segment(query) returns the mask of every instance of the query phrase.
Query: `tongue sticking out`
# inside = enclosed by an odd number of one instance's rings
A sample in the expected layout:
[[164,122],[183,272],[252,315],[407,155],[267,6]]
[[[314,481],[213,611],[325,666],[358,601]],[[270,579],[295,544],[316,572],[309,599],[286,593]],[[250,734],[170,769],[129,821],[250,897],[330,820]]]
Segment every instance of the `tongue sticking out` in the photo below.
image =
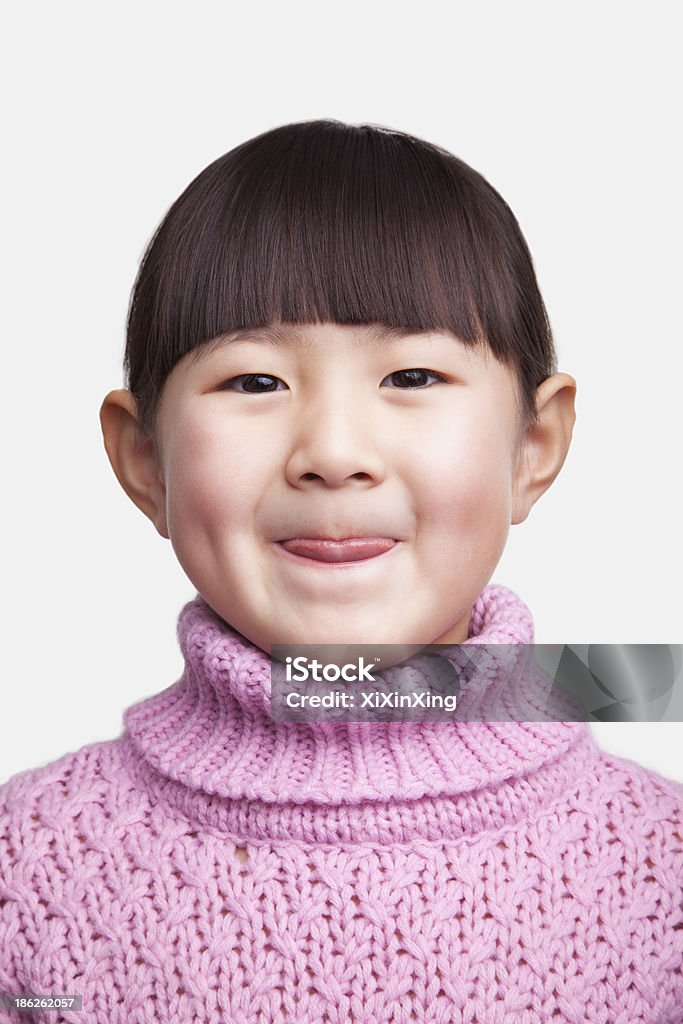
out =
[[385,552],[394,546],[396,541],[390,538],[370,538],[353,538],[343,541],[319,540],[299,538],[282,541],[282,546],[292,553],[319,561],[332,562],[353,561],[370,558]]

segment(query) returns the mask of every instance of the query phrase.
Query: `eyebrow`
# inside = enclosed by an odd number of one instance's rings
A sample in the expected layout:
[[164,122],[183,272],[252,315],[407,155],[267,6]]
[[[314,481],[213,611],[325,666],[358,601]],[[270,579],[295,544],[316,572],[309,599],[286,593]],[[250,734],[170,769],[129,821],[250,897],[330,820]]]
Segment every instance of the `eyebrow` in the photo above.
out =
[[[221,334],[201,344],[194,350],[196,358],[209,355],[218,349],[242,341],[246,341],[269,344],[279,348],[288,348],[296,350],[309,350],[317,344],[315,339],[307,338],[298,332],[293,325],[270,324],[261,326],[241,329]],[[400,325],[390,325],[379,323],[348,325],[362,327],[367,330],[366,336],[358,340],[357,344],[362,345],[368,342],[381,346],[400,339],[430,332],[423,329]]]

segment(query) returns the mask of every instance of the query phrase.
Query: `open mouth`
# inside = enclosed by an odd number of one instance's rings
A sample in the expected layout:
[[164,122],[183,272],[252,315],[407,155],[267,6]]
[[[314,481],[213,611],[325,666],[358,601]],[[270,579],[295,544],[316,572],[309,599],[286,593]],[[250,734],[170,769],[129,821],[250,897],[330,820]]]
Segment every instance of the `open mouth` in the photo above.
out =
[[338,565],[370,560],[391,550],[399,543],[396,539],[384,537],[355,537],[340,540],[311,538],[292,538],[278,542],[278,546],[299,559],[304,559],[310,562]]

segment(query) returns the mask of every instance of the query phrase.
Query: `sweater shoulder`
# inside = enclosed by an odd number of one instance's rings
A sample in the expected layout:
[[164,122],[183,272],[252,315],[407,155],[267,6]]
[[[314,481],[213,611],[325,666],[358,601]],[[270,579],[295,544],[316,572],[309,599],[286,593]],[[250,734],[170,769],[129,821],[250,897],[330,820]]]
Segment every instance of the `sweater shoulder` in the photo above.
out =
[[629,759],[601,751],[596,764],[598,776],[597,786],[591,795],[591,813],[612,840],[617,841],[625,852],[640,850],[643,856],[653,856],[653,874],[669,891],[683,894],[683,784]]
[[64,832],[75,824],[85,809],[94,805],[103,808],[116,806],[116,802],[131,785],[122,754],[121,737],[114,739],[92,743],[63,755],[43,765],[23,770],[13,775],[0,786],[0,868],[17,859],[31,846],[31,842],[41,831]]
[[631,759],[615,755],[601,750],[598,757],[599,769],[607,783],[608,789],[617,789],[630,795],[632,808],[637,817],[641,817],[640,812],[652,812],[658,815],[659,811],[676,814],[679,824],[683,813],[683,783],[668,777]]

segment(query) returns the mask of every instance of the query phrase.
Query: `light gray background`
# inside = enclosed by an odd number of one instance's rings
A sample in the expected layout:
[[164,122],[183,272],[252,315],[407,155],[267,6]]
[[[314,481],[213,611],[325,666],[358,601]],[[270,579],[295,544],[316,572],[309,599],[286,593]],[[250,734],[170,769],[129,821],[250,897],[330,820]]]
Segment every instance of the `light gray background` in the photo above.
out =
[[[149,2],[30,4],[6,12],[1,74],[5,101],[2,189],[3,328],[2,421],[3,654],[1,708],[0,780],[89,743],[119,735],[124,707],[171,684],[181,672],[174,627],[181,605],[195,594],[169,547],[120,489],[102,446],[98,412],[104,393],[123,384],[121,364],[128,297],[145,244],[170,203],[207,163],[247,138],[284,122],[326,116],[407,130],[446,147],[480,170],[511,204],[528,239],[554,329],[561,368],[578,378],[578,419],[571,451],[561,475],[524,524],[514,527],[494,580],[516,589],[534,612],[538,643],[674,643],[682,640],[680,591],[681,204],[679,7],[674,4],[423,3],[414,7],[386,3],[186,4]],[[683,723],[593,726],[602,747],[683,781]]]

